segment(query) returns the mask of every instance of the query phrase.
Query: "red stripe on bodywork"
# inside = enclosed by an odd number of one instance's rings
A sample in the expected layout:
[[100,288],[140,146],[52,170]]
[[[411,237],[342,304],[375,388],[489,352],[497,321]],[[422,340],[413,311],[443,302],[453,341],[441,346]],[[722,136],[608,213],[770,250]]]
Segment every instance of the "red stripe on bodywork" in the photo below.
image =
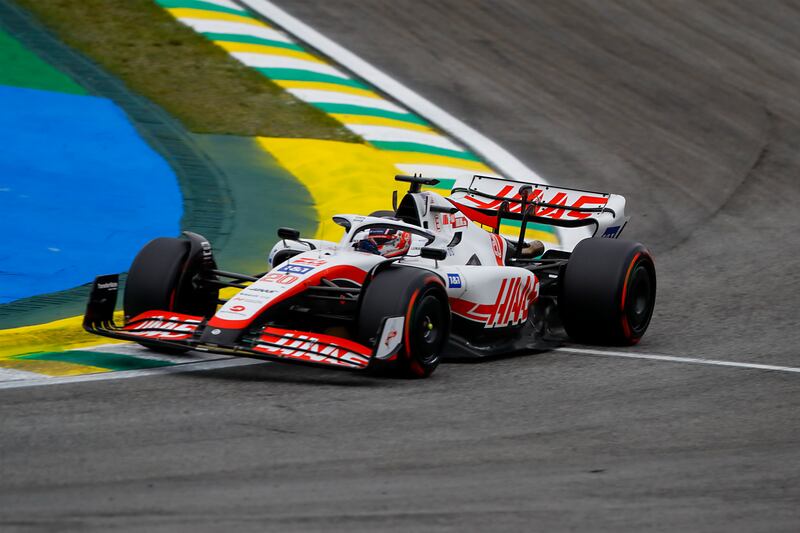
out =
[[361,285],[366,277],[367,273],[359,268],[348,265],[337,265],[319,272],[297,283],[297,285],[289,289],[268,302],[249,319],[237,320],[228,320],[215,316],[209,321],[208,325],[212,327],[231,329],[241,329],[246,327],[259,317],[267,308],[271,307],[280,302],[300,293],[308,287],[317,285],[321,282],[322,278],[341,279],[345,279]]
[[488,215],[476,209],[466,206],[451,199],[447,199],[466,216],[471,220],[480,224],[491,227],[493,229],[497,229],[497,224],[498,220],[497,215]]

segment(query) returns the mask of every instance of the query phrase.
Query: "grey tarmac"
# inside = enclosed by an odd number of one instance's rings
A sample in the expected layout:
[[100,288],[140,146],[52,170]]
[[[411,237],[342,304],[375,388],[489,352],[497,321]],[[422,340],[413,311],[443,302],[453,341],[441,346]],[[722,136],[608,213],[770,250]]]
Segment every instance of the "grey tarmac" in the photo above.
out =
[[[428,381],[385,380],[268,363],[206,372],[0,391],[0,530],[12,530],[371,531],[797,531],[800,527],[800,375],[788,373],[554,352],[477,364],[446,364]],[[420,0],[280,0],[284,8],[501,144],[553,183],[620,193],[627,197],[632,220],[624,235],[650,245],[659,271],[658,303],[651,327],[640,345],[627,351],[800,367],[800,274],[798,270],[800,177],[800,4],[793,2],[711,1],[648,2]]]

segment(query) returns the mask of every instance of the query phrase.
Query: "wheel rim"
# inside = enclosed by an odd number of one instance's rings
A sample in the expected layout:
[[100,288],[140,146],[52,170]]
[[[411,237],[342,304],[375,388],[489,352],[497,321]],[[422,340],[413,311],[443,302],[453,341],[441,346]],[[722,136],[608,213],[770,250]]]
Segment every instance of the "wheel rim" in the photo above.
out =
[[445,334],[444,329],[446,325],[443,306],[440,299],[431,293],[422,297],[415,311],[411,333],[411,354],[424,364],[431,364],[438,359],[443,339]]
[[625,314],[629,325],[633,334],[637,337],[644,333],[649,323],[652,314],[654,301],[654,285],[650,271],[644,263],[638,263],[634,268],[630,276],[627,289],[627,295],[625,305]]

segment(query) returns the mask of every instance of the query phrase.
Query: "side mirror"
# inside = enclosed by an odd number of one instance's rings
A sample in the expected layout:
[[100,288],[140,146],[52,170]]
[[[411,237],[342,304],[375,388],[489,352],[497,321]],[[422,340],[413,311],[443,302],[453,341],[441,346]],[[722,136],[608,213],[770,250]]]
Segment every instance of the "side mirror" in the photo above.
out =
[[423,247],[420,252],[421,257],[434,260],[439,261],[443,260],[447,258],[447,252],[445,249],[430,247]]
[[278,238],[285,240],[292,240],[297,241],[300,237],[300,231],[292,228],[284,227],[280,227],[277,232]]

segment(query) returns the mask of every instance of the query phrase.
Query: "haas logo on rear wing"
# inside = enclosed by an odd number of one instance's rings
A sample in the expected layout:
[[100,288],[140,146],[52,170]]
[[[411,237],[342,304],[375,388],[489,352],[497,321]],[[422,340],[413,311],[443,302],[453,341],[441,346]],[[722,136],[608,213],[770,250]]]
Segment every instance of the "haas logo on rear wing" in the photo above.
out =
[[547,185],[521,182],[481,176],[475,176],[467,188],[454,188],[449,199],[463,213],[477,223],[495,228],[500,224],[499,219],[521,220],[526,212],[526,219],[540,223],[564,227],[595,226],[594,234],[604,235],[607,228],[613,226],[622,227],[627,220],[624,214],[625,199],[619,195],[555,187]]
[[[527,198],[527,202],[532,206],[532,215],[537,217],[585,219],[591,216],[592,211],[584,211],[585,208],[601,209],[608,204],[609,196],[596,196],[588,194],[570,194],[565,191],[547,191],[551,194],[547,195],[543,189],[533,189]],[[512,185],[505,185],[495,194],[496,198],[484,199],[474,195],[465,195],[463,199],[470,206],[494,211],[499,210],[504,201],[508,201],[508,213],[521,213],[522,207],[522,196],[517,192],[519,188]]]

